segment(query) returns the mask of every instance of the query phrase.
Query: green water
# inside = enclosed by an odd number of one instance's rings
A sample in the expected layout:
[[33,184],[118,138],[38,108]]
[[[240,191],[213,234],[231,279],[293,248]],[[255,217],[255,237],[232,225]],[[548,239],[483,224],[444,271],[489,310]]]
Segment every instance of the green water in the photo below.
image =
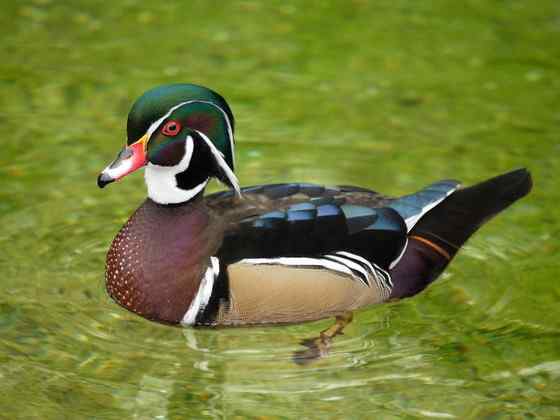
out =
[[[559,278],[560,70],[560,4],[556,1],[473,0],[463,1],[281,1],[259,2],[163,1],[146,7],[141,1],[36,1],[2,1],[0,84],[0,418],[100,418],[107,419],[254,418],[263,419],[308,418],[560,418],[560,285]],[[242,184],[290,181],[365,185],[393,195],[411,192],[434,180],[453,176],[469,184],[522,165],[531,168],[536,183],[532,194],[485,227],[468,244],[440,280],[418,297],[361,311],[342,336],[336,339],[327,357],[304,367],[290,360],[300,341],[331,325],[328,321],[288,327],[217,330],[184,330],[157,325],[124,312],[109,300],[103,286],[104,256],[112,237],[146,194],[140,173],[102,191],[95,186],[96,177],[124,143],[126,114],[133,99],[156,84],[178,81],[205,84],[225,95],[237,116],[238,172]]]

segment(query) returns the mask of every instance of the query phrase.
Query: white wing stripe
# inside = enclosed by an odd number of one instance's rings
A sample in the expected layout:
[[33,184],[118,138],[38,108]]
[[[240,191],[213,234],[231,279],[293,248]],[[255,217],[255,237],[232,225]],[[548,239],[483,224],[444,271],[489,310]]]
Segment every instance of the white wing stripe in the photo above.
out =
[[401,252],[391,263],[389,266],[389,269],[393,269],[401,259],[403,256],[407,248],[408,244],[408,238],[406,238],[406,240]]
[[432,202],[423,207],[420,212],[404,220],[407,227],[407,232],[410,232],[423,215],[424,215],[428,212],[435,207],[444,200],[451,194],[457,190],[458,186],[448,191],[445,196],[438,200]]
[[393,285],[390,274],[386,271],[379,267],[379,266],[375,265],[375,271],[377,279],[382,282],[384,288],[389,289],[387,290],[392,290]]
[[359,272],[361,275],[361,279],[366,286],[370,287],[369,279],[370,275],[362,266],[356,263],[349,259],[334,255],[326,255],[325,258],[332,259],[341,263],[348,267],[352,270]]
[[[383,287],[388,289],[392,289],[393,285],[390,274],[386,271],[381,268],[377,265],[371,263],[360,255],[355,254],[345,251],[337,251],[336,254],[344,256],[350,259],[353,259],[367,265],[374,277],[378,286]],[[399,260],[404,253],[404,250],[398,258]],[[406,243],[405,248],[406,250]]]
[[349,252],[343,251],[337,251],[336,254],[352,259],[356,261],[360,262],[368,267],[368,268],[373,274],[374,270],[374,269],[371,263],[366,259],[358,255]]
[[276,264],[290,266],[319,266],[349,275],[354,276],[351,270],[346,266],[337,262],[321,258],[297,257],[281,257],[277,258],[266,259],[264,258],[246,259],[241,260],[240,263],[245,263],[259,265],[272,265]]
[[[323,258],[299,257],[258,258],[242,259],[239,263],[259,265],[273,265],[321,267],[349,275],[365,284],[367,287],[371,287],[370,279],[374,280],[378,288],[385,291],[386,295],[391,292],[393,284],[389,273],[376,265],[371,263],[361,256],[344,251],[340,251],[333,255],[327,255]],[[366,267],[358,265],[355,261],[362,263]]]

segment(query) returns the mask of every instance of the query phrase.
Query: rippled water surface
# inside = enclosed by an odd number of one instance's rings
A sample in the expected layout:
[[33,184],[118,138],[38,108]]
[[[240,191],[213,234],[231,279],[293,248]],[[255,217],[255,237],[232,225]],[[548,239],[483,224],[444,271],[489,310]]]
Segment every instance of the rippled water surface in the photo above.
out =
[[[466,1],[210,2],[64,2],[40,0],[3,2],[0,17],[2,56],[0,69],[0,418],[159,418],[431,418],[560,418],[560,282],[559,278],[560,70],[560,5],[557,1],[471,0]],[[439,281],[418,297],[361,311],[323,359],[300,367],[292,361],[293,353],[304,349],[299,343],[329,326],[330,320],[288,327],[209,330],[184,330],[157,325],[124,312],[107,298],[103,284],[104,256],[112,237],[146,194],[140,173],[101,192],[94,179],[123,143],[126,115],[131,102],[149,86],[174,81],[186,81],[209,85],[227,97],[237,117],[238,174],[243,184],[285,181],[358,184],[396,195],[413,191],[436,179],[452,177],[471,183],[522,165],[531,168],[536,183],[532,194],[478,232]]]

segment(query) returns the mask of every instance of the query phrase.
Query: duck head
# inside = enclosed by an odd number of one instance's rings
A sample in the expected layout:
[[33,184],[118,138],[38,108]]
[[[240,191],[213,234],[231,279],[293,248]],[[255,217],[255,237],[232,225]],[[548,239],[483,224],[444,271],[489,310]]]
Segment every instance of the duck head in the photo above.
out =
[[239,195],[239,186],[234,171],[234,122],[233,115],[227,103],[220,95],[205,87],[189,84],[174,84],[157,87],[146,92],[134,103],[128,115],[127,132],[127,144],[118,154],[115,160],[102,171],[97,180],[98,186],[102,188],[112,182],[120,179],[140,168],[145,167],[145,178],[149,198],[160,204],[176,204],[186,202],[202,193],[210,179],[214,177],[235,190]]

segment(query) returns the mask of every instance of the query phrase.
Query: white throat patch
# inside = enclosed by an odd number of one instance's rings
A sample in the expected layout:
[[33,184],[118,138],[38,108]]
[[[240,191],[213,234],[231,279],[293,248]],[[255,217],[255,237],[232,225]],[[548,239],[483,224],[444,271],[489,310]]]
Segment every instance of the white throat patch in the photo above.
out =
[[176,175],[185,171],[188,167],[192,157],[194,145],[192,137],[188,136],[185,142],[185,154],[179,163],[174,166],[161,166],[150,163],[147,164],[145,171],[145,179],[150,199],[160,204],[176,204],[188,201],[201,192],[209,182],[209,178],[200,184],[189,190],[185,190],[178,187],[177,182]]

